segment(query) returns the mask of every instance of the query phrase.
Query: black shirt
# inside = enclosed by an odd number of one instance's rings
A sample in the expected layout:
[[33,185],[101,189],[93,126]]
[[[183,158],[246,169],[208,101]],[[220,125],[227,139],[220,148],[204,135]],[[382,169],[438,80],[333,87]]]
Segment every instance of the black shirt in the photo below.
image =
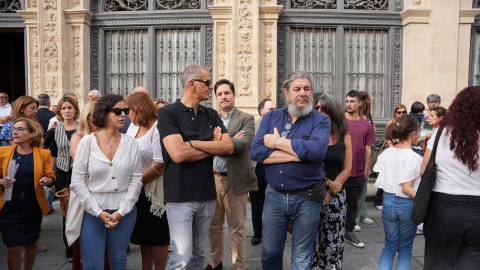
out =
[[213,156],[193,162],[189,162],[177,163],[172,160],[164,145],[163,139],[169,135],[178,134],[182,136],[184,142],[191,140],[211,141],[213,138],[213,131],[215,127],[220,126],[223,133],[228,133],[216,110],[199,105],[196,115],[193,108],[188,108],[178,100],[170,105],[163,107],[158,110],[158,128],[160,135],[163,159],[164,159],[164,197],[166,202],[208,201],[216,199],[216,191],[213,170]]

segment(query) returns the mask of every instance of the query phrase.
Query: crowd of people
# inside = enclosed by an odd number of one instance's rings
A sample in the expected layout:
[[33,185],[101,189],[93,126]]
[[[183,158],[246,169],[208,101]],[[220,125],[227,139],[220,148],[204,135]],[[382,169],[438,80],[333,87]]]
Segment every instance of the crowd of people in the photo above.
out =
[[[342,269],[345,242],[359,249],[366,246],[354,233],[361,230],[360,223],[371,224],[365,205],[368,177],[375,172],[377,192],[374,205],[382,211],[385,244],[378,263],[378,269],[391,269],[397,255],[396,269],[410,269],[415,234],[425,234],[425,269],[476,269],[480,263],[480,233],[476,228],[480,221],[480,87],[468,87],[459,92],[448,109],[440,106],[441,98],[434,94],[427,97],[428,110],[422,102],[414,102],[408,113],[406,105],[397,105],[383,135],[378,133],[372,112],[373,105],[369,93],[352,90],[345,95],[345,105],[332,94],[314,93],[310,74],[302,71],[292,72],[281,85],[287,106],[277,109],[274,100],[264,98],[258,106],[259,119],[237,108],[235,84],[225,78],[212,84],[210,72],[205,67],[193,65],[182,72],[183,97],[172,104],[152,97],[149,90],[141,86],[135,87],[127,98],[112,94],[103,95],[95,89],[88,93],[88,103],[80,109],[76,95],[68,92],[59,101],[53,113],[49,95],[42,94],[37,97],[21,96],[9,105],[7,93],[0,93],[0,162],[2,169],[0,179],[0,231],[7,250],[8,269],[19,270],[23,259],[24,269],[33,269],[36,253],[49,249],[39,242],[42,216],[54,213],[52,202],[64,192],[69,192],[68,208],[63,209],[63,236],[66,257],[74,269],[126,269],[129,243],[141,246],[142,269],[191,269],[222,270],[224,257],[224,222],[227,221],[232,263],[235,269],[246,269],[247,249],[246,224],[248,197],[251,201],[253,234],[249,244],[262,246],[262,269],[282,270],[285,244],[288,232],[292,234],[292,254],[291,269]],[[437,175],[424,223],[418,226],[411,219],[418,188],[433,152]],[[218,110],[203,106],[201,102],[210,98],[212,90]],[[206,266],[204,250],[207,238],[210,244],[210,260]],[[373,151],[375,145],[382,145],[377,151]]]

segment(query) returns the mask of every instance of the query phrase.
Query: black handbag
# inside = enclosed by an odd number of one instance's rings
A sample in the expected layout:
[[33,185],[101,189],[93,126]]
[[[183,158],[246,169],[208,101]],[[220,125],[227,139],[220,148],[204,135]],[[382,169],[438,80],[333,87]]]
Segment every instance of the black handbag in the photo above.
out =
[[436,166],[435,159],[437,147],[442,132],[445,126],[440,126],[437,132],[435,139],[434,144],[429,161],[426,167],[416,194],[412,211],[411,218],[412,222],[417,225],[423,223],[426,217],[429,203],[432,192],[435,185],[436,179]]

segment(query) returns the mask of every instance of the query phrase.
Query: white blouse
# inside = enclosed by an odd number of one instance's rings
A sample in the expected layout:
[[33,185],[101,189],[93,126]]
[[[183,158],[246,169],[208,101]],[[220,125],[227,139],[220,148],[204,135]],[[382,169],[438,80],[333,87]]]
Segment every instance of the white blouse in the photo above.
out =
[[90,214],[98,217],[103,210],[117,210],[122,217],[129,213],[133,208],[138,198],[142,185],[142,169],[138,144],[135,139],[130,136],[122,134],[118,148],[112,161],[105,156],[99,147],[94,133],[83,137],[78,146],[74,161],[70,188],[77,195],[84,210]]
[[375,184],[376,187],[381,188],[386,192],[395,194],[400,197],[411,198],[402,191],[402,184],[414,180],[413,187],[417,191],[421,179],[420,172],[422,160],[422,157],[416,153],[411,149],[402,149],[391,147],[379,155],[376,163],[373,169],[375,172],[379,172],[379,174]]
[[[144,171],[151,166],[152,160],[158,163],[163,163],[163,159],[160,141],[160,136],[156,124],[151,127],[149,131],[141,137],[136,139],[138,144],[141,157],[141,161],[143,170]],[[124,134],[134,137],[136,136],[140,128],[132,123],[131,123],[126,133]],[[152,131],[153,133],[153,139],[152,136]]]

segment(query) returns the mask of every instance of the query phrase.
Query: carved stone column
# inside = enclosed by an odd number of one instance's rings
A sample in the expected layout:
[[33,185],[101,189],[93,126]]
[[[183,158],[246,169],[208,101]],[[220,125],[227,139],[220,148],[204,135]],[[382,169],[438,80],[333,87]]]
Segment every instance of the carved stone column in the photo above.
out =
[[25,20],[27,34],[28,84],[28,94],[35,97],[42,93],[50,95],[53,105],[67,92],[74,92],[78,97],[81,105],[86,97],[85,92],[89,90],[89,57],[90,37],[89,28],[92,15],[88,10],[90,0],[45,0],[41,1],[26,0],[26,10],[18,12]]
[[256,110],[259,102],[266,97],[276,100],[276,70],[277,44],[276,33],[278,17],[283,6],[277,6],[275,0],[216,0],[215,5],[209,7],[214,23],[214,64],[213,69],[214,81],[225,78],[234,82],[236,86],[236,106],[242,110],[257,115]]
[[404,26],[403,31],[403,90],[402,103],[408,106],[416,101],[426,102],[426,97],[434,92],[442,97],[442,105],[448,107],[458,91],[468,86],[469,54],[470,50],[470,29],[475,17],[480,11],[472,8],[472,2],[467,0],[455,1],[409,0],[404,0],[405,9],[401,14]]

